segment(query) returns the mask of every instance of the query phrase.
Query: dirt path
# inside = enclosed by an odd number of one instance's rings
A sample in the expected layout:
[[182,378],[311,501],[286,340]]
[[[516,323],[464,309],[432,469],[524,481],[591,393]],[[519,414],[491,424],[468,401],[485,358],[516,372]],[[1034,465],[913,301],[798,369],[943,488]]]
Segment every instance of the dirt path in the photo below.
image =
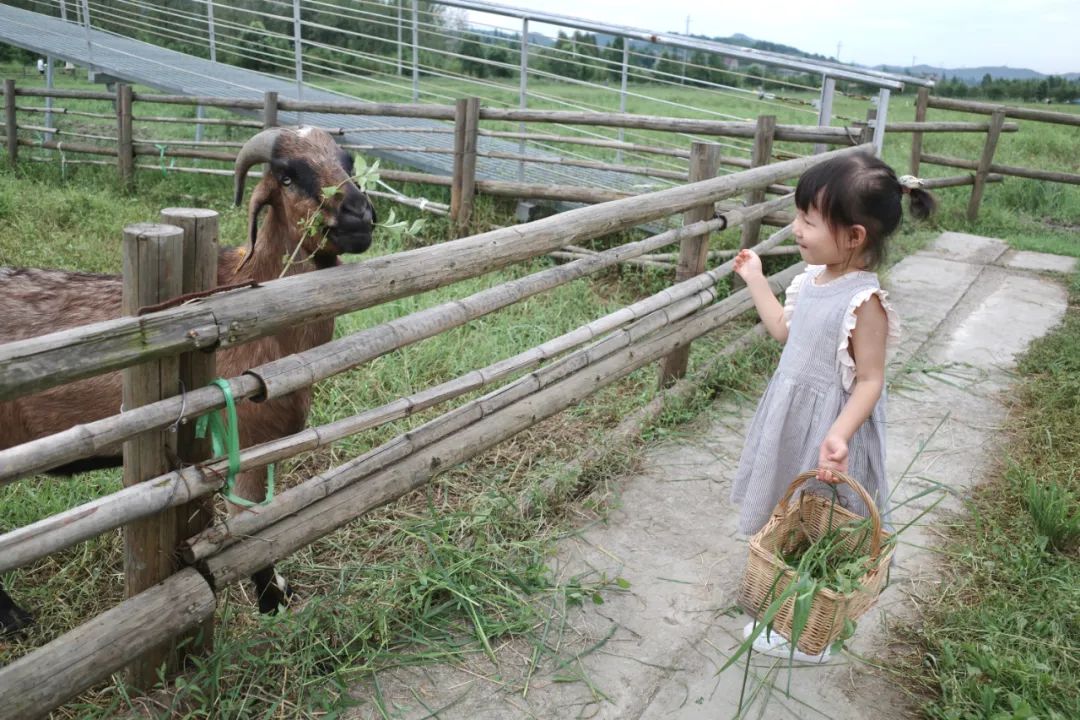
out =
[[[566,577],[589,571],[627,579],[627,591],[607,594],[604,603],[570,610],[566,625],[550,632],[560,660],[549,658],[530,673],[533,646],[511,642],[497,649],[498,667],[483,659],[466,666],[389,671],[378,678],[384,710],[366,701],[347,716],[353,718],[510,718],[735,718],[738,714],[744,664],[716,673],[738,643],[747,617],[734,608],[747,547],[735,531],[735,511],[726,499],[753,403],[726,401],[692,439],[650,449],[641,474],[626,478],[615,511],[559,545],[556,566]],[[893,515],[898,526],[936,501],[940,504],[918,525],[904,533],[891,583],[875,608],[862,618],[851,647],[862,656],[882,653],[883,623],[912,614],[911,591],[934,585],[932,529],[991,464],[1005,410],[1000,394],[1009,387],[1013,357],[1060,321],[1068,298],[1063,287],[1036,271],[1054,269],[1066,271],[1075,260],[1009,251],[1000,240],[945,233],[927,250],[904,259],[892,268],[885,283],[904,322],[904,338],[890,366],[888,470],[897,504],[938,483],[946,488],[904,506]],[[745,718],[816,718],[893,720],[913,716],[903,692],[856,661],[841,657],[824,666],[787,667],[786,660],[753,659],[743,711]],[[371,698],[371,685],[355,689],[358,698]]]

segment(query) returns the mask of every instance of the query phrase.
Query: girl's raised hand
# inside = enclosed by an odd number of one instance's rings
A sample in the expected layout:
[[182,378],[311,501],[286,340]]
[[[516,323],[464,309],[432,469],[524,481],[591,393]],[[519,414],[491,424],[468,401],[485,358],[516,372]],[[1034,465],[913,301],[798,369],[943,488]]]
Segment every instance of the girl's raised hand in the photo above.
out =
[[734,272],[737,274],[745,281],[763,274],[761,261],[758,255],[752,251],[747,249],[743,249],[736,255],[734,263]]

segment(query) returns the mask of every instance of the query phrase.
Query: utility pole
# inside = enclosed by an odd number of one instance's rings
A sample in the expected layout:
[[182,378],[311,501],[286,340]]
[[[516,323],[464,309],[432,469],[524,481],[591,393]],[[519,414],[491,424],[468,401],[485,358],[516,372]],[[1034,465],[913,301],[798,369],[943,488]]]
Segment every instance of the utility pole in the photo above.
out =
[[836,57],[836,61],[839,62],[840,60],[840,52],[842,45],[842,41],[838,41],[837,44]]

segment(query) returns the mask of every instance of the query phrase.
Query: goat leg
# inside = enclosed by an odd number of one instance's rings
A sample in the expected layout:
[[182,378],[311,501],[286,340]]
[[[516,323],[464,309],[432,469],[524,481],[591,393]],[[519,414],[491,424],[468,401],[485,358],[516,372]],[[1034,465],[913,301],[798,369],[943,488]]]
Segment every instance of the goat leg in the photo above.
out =
[[33,618],[31,614],[17,605],[0,584],[0,636],[14,635],[33,624]]

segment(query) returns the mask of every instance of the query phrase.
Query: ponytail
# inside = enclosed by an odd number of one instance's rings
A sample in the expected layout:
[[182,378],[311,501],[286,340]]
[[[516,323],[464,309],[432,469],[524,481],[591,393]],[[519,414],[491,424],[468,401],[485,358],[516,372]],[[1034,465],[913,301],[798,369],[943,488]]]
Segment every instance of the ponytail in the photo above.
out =
[[929,217],[937,208],[937,200],[932,194],[925,190],[923,180],[911,175],[902,175],[897,178],[901,193],[909,196],[909,215],[918,220],[923,220]]
[[937,200],[933,194],[921,188],[915,188],[908,191],[909,198],[908,211],[910,216],[918,220],[923,220],[927,218],[936,211],[938,204]]

